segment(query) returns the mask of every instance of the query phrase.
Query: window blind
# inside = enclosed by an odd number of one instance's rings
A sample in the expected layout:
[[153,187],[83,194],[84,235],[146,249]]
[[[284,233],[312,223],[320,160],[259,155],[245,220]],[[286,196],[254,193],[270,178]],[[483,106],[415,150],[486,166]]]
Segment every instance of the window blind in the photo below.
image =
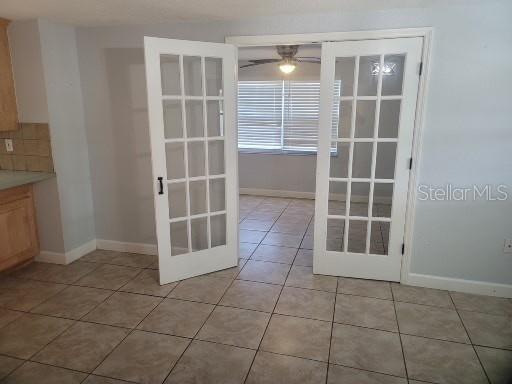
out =
[[[240,81],[238,87],[238,102],[239,148],[246,149],[288,151],[286,152],[317,151],[320,96],[320,83],[303,81]],[[334,85],[334,99],[332,114],[332,132],[333,138],[337,136],[339,118],[339,102],[341,83],[338,79]],[[336,151],[335,143],[330,151]]]

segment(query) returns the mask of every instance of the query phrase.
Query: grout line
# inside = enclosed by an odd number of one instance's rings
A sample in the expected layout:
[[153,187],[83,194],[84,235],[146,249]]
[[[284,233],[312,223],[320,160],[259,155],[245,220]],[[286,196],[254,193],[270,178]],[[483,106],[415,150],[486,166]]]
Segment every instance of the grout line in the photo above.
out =
[[331,355],[332,342],[334,327],[334,323],[336,308],[336,304],[338,293],[337,295],[339,281],[337,277],[336,280],[336,286],[333,313],[331,325],[331,331],[329,341],[329,346],[327,362],[328,364],[327,366],[326,379],[325,383],[327,384],[328,383],[329,373],[330,355]]
[[394,298],[394,295],[392,287],[390,287],[391,289],[391,293],[393,301],[393,306],[395,315],[395,319],[397,326],[398,334],[398,338],[399,338],[402,355],[403,362],[405,371],[405,377],[408,383],[409,383],[409,377],[405,355],[405,353],[402,340],[402,335],[400,331],[400,328],[396,306],[396,302]]

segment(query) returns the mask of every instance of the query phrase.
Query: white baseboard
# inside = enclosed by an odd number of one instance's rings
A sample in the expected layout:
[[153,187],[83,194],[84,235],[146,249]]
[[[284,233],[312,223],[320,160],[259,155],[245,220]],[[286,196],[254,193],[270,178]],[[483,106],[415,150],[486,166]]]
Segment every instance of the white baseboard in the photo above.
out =
[[501,284],[455,278],[450,278],[421,274],[409,273],[407,279],[404,283],[410,285],[439,289],[454,291],[477,294],[501,297],[512,298],[512,285]]
[[95,250],[97,246],[96,243],[96,238],[90,241],[65,253],[61,253],[46,251],[40,251],[39,255],[35,257],[36,262],[37,261],[58,264],[62,264],[66,265],[71,263],[77,260],[81,257]]
[[123,252],[144,254],[149,255],[157,255],[157,245],[155,244],[140,243],[122,242],[118,241],[101,239],[96,239],[96,245],[97,249],[109,250],[114,251]]
[[255,188],[239,188],[239,194],[250,195],[272,197],[279,197],[311,199],[315,199],[315,194],[316,193],[312,192],[289,191],[285,190],[261,189]]

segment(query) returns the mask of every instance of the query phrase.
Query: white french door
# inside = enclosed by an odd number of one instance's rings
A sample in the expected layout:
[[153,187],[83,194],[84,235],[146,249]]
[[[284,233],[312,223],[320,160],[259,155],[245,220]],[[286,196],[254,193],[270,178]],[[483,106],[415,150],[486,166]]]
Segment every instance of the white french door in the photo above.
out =
[[160,277],[160,283],[163,284],[235,266],[238,261],[238,185],[236,111],[236,51],[233,45],[144,37],[152,165],[154,183],[155,211]]
[[[400,281],[400,274],[412,143],[422,46],[422,38],[401,38],[393,39],[322,43],[321,74],[321,98],[317,168],[314,257],[314,273],[381,280]],[[337,137],[332,136],[332,107],[338,103],[340,109]],[[334,88],[335,80],[341,81],[341,95],[336,93]]]

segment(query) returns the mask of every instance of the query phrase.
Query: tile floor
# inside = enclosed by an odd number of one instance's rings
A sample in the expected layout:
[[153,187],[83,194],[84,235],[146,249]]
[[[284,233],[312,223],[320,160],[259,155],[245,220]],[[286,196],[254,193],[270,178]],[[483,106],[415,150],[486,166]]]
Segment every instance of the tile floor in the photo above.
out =
[[512,375],[512,300],[405,286],[382,282],[312,275],[311,234],[312,202],[299,200],[262,198],[241,196],[241,257],[239,267],[163,286],[157,284],[156,257],[97,250],[68,266],[35,263],[0,278],[0,383],[84,383],[88,384],[145,383],[291,383],[355,384],[436,383],[510,383]]

